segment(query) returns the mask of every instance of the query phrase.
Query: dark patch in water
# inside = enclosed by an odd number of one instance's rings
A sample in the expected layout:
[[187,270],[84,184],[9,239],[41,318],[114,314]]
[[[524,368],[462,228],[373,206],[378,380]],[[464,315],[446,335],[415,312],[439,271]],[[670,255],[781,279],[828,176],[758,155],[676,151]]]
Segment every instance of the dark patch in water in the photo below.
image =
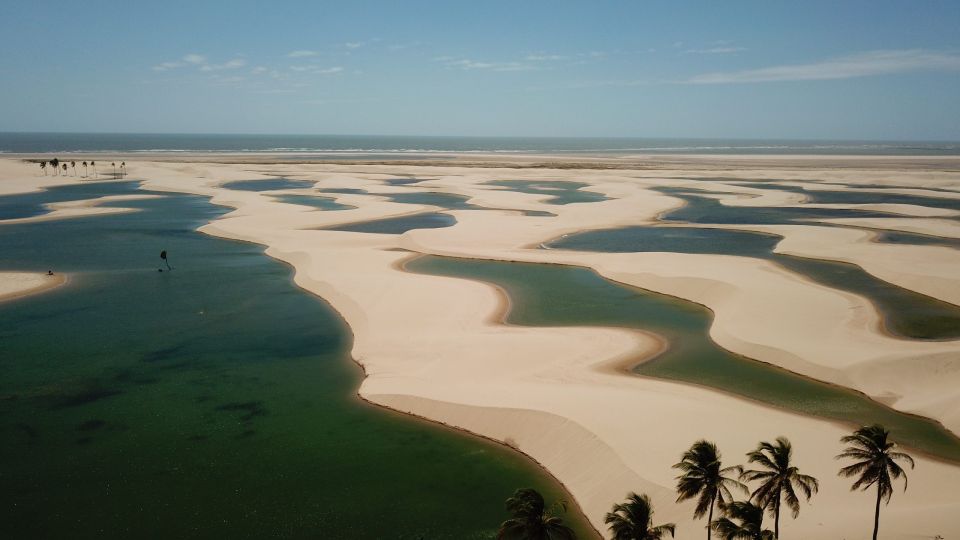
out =
[[75,394],[65,396],[52,408],[57,409],[75,407],[84,405],[121,394],[122,392],[118,390],[110,389],[97,388],[83,391]]
[[365,194],[368,192],[364,189],[356,188],[325,188],[323,189],[319,189],[319,191],[328,193],[351,194]]
[[181,343],[170,347],[154,350],[142,355],[141,360],[143,362],[152,363],[166,360],[180,356],[180,353],[186,348],[186,344]]
[[77,428],[78,431],[94,431],[99,429],[105,426],[106,422],[102,420],[98,419],[91,419],[93,420],[88,420],[80,424]]
[[392,186],[400,186],[413,184],[421,182],[423,180],[415,178],[394,178],[392,179],[386,179],[385,182]]
[[35,440],[39,438],[39,433],[36,429],[29,425],[22,422],[16,423],[16,428],[26,435],[30,440]]
[[242,439],[251,437],[256,434],[254,430],[245,430],[239,434],[234,438],[238,439]]
[[239,419],[243,422],[251,422],[255,417],[267,415],[267,411],[264,407],[262,401],[249,401],[247,402],[235,402],[229,403],[216,407],[217,411],[237,412],[241,412]]

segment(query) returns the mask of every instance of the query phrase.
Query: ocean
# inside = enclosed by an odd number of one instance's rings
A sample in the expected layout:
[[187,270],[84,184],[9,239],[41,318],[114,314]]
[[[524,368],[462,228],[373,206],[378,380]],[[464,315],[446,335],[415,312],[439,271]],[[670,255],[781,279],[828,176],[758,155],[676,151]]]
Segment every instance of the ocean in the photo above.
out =
[[406,155],[421,157],[426,154],[462,153],[619,154],[746,154],[753,155],[774,154],[938,156],[960,156],[960,142],[784,140],[734,139],[511,137],[401,136],[366,135],[291,135],[171,134],[45,133],[0,133],[0,154],[42,154],[91,152],[170,153],[185,152],[307,154],[332,159],[352,159],[357,156],[384,155],[399,157]]

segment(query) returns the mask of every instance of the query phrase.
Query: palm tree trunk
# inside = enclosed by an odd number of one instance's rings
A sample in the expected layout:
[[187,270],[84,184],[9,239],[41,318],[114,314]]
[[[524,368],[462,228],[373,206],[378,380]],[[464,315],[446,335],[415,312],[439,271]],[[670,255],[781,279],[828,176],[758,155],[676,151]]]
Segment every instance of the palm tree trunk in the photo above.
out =
[[874,526],[873,540],[877,540],[878,536],[879,520],[880,510],[881,496],[881,492],[878,486],[877,500],[876,502]]
[[714,510],[715,496],[712,498],[708,518],[708,535],[707,540],[711,540],[712,527],[712,523],[713,519],[712,518]]
[[780,506],[780,500],[778,499],[776,503],[775,510],[775,534],[774,538],[778,540],[779,538],[779,528]]

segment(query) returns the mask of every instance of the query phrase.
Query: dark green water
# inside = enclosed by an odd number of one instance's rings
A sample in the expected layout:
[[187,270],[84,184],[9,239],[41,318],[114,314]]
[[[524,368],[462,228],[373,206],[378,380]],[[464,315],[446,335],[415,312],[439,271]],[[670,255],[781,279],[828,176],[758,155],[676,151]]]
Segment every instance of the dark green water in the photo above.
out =
[[515,180],[488,181],[485,184],[507,188],[513,191],[542,195],[548,195],[551,197],[543,202],[550,204],[563,205],[574,203],[597,202],[610,199],[601,193],[580,190],[590,184],[580,182],[566,181],[537,181]]
[[456,223],[456,219],[452,215],[441,213],[423,213],[407,216],[381,219],[342,225],[334,227],[323,228],[322,230],[328,230],[383,234],[401,234],[414,229],[422,229],[450,227]]
[[902,413],[881,405],[860,394],[800,376],[779,368],[736,355],[716,345],[709,337],[712,314],[702,306],[649,291],[621,285],[605,279],[589,269],[556,265],[515,263],[425,256],[407,263],[407,269],[414,272],[472,279],[495,284],[506,290],[512,301],[508,322],[528,326],[612,326],[647,330],[663,336],[670,342],[670,350],[653,360],[636,367],[639,374],[708,386],[789,410],[857,425],[884,424],[899,442],[953,461],[960,461],[960,440],[939,424],[928,419]]
[[657,187],[651,189],[686,201],[686,206],[671,210],[660,217],[662,221],[710,224],[794,224],[799,220],[808,220],[834,218],[861,218],[892,217],[889,213],[873,211],[826,208],[725,206],[718,200],[689,192],[692,190],[667,187]]
[[395,186],[401,186],[419,183],[424,180],[416,178],[393,178],[391,179],[386,179],[385,181],[388,185]]
[[356,188],[324,188],[317,191],[328,193],[349,194],[365,194],[368,192],[364,189]]
[[[354,394],[362,375],[348,357],[352,339],[342,320],[327,304],[292,285],[290,268],[263,255],[261,247],[201,235],[194,228],[226,212],[201,197],[170,195],[160,199],[124,202],[144,212],[0,227],[0,269],[53,270],[72,274],[69,285],[38,296],[0,304],[0,520],[5,538],[490,538],[505,515],[502,502],[519,486],[535,486],[553,498],[562,496],[559,487],[525,458],[491,443],[361,403]],[[167,249],[174,272],[158,272],[160,249]],[[588,530],[577,516],[568,514],[581,532]]]
[[288,189],[297,189],[312,188],[316,182],[304,180],[295,180],[284,178],[279,178],[275,179],[267,179],[251,180],[235,181],[224,183],[221,187],[232,190],[249,191],[264,191]]
[[49,212],[44,204],[94,198],[109,195],[126,195],[136,193],[136,184],[129,182],[78,180],[79,183],[61,187],[51,190],[4,196],[0,196],[0,219],[11,219],[24,218],[44,214]]
[[344,210],[357,208],[354,206],[338,203],[335,199],[327,197],[293,194],[288,195],[274,195],[273,198],[281,202],[311,207],[329,211]]
[[[742,182],[735,182],[733,184],[755,188],[790,192],[802,194],[807,197],[808,202],[823,204],[878,204],[882,203],[915,205],[954,210],[960,210],[960,199],[941,197],[912,195],[890,192],[888,185],[874,191],[868,191],[866,187],[861,187],[856,191],[836,191],[816,189],[807,189],[797,186],[764,183]],[[957,193],[949,190],[941,190],[945,193]]]
[[[456,194],[437,192],[415,192],[411,193],[376,194],[387,198],[393,202],[408,204],[414,204],[438,206],[450,210],[505,210],[501,209],[481,206],[468,203],[470,197]],[[547,217],[557,215],[549,212],[532,210],[513,210],[528,216]]]
[[894,285],[875,277],[857,266],[852,264],[779,254],[772,252],[782,237],[770,234],[722,229],[658,226],[634,226],[621,228],[597,230],[569,235],[547,244],[551,248],[601,252],[667,252],[733,255],[768,259],[824,285],[863,296],[869,299],[883,316],[886,328],[894,334],[915,339],[948,339],[960,337],[960,307]]

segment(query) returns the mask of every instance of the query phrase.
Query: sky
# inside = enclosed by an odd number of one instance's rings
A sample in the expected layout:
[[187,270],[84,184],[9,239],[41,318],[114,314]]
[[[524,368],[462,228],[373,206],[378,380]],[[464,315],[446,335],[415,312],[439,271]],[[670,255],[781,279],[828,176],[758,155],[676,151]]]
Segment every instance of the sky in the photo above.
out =
[[209,133],[383,134],[412,135],[869,139],[876,140],[960,140],[960,1],[655,1],[385,1],[301,2],[193,1],[135,2],[31,0],[5,3],[0,30],[0,131]]

